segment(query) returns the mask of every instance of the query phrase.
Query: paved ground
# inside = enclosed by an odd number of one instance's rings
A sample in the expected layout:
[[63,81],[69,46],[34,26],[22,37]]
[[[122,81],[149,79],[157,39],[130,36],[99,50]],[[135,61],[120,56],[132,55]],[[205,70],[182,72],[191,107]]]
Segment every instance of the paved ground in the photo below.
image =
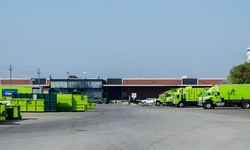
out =
[[0,145],[1,149],[8,150],[71,150],[134,150],[181,150],[185,149],[196,150],[220,150],[241,149],[239,150],[249,149],[250,133],[250,110],[238,108],[216,108],[213,110],[206,110],[197,107],[189,108],[158,107],[154,106],[137,107],[125,106],[117,104],[99,104],[96,109],[85,112],[67,112],[45,113],[22,113],[23,119],[3,122],[0,122]]

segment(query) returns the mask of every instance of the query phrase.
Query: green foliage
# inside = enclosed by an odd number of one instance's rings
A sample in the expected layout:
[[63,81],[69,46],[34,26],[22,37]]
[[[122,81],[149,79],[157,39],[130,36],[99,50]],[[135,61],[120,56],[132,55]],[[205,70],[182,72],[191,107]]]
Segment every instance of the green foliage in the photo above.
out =
[[128,97],[127,93],[123,92],[122,95],[122,99],[128,99]]
[[222,84],[231,84],[230,76],[229,74],[225,80],[224,80]]
[[228,77],[229,81],[233,84],[239,84],[250,83],[250,63],[243,63],[245,64],[241,64],[237,66],[234,66],[230,71],[230,73]]

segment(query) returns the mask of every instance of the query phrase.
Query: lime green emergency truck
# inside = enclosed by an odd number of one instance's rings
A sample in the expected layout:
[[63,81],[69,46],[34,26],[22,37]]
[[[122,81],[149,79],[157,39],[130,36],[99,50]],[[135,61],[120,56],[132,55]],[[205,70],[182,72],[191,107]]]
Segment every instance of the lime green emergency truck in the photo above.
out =
[[209,88],[194,88],[190,86],[189,86],[187,87],[186,87],[182,90],[180,90],[177,92],[173,94],[172,103],[173,106],[181,107],[190,106],[197,106],[197,102],[198,102],[200,96]]
[[177,89],[171,89],[169,90],[168,90],[161,94],[159,96],[155,101],[155,105],[158,106],[166,105],[166,106],[170,104],[171,104],[172,96],[176,91],[177,93]]
[[220,85],[216,85],[212,87],[207,91],[206,91],[202,101],[200,102],[203,104],[203,108],[206,109],[212,109],[215,107],[241,107],[247,109],[249,109],[250,107],[250,84],[222,84]]

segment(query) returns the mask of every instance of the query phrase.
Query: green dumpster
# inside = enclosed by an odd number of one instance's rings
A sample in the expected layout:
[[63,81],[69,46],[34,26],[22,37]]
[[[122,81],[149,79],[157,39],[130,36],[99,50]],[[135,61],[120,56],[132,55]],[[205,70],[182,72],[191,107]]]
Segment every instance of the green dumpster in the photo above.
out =
[[73,96],[72,107],[72,111],[81,111],[86,112],[87,110],[86,105],[86,101],[82,99],[82,95],[77,94],[73,94],[72,98]]
[[57,111],[62,112],[68,112],[72,111],[72,94],[57,94]]
[[20,106],[21,105],[12,105],[13,111],[13,119],[21,119]]
[[95,107],[95,102],[88,102],[88,109],[94,109]]
[[6,111],[6,104],[1,104],[0,102],[0,121],[5,121],[7,116]]

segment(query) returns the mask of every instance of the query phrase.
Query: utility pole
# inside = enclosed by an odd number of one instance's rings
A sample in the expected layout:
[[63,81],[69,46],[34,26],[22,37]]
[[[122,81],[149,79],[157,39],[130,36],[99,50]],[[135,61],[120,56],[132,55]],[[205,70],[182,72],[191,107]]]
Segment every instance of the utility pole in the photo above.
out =
[[40,75],[41,73],[39,67],[38,69],[38,73],[37,71],[38,75],[38,84],[40,88]]
[[12,69],[13,71],[12,66],[11,64],[9,69],[10,71],[10,85],[12,85]]
[[67,93],[69,93],[69,72],[67,72]]

